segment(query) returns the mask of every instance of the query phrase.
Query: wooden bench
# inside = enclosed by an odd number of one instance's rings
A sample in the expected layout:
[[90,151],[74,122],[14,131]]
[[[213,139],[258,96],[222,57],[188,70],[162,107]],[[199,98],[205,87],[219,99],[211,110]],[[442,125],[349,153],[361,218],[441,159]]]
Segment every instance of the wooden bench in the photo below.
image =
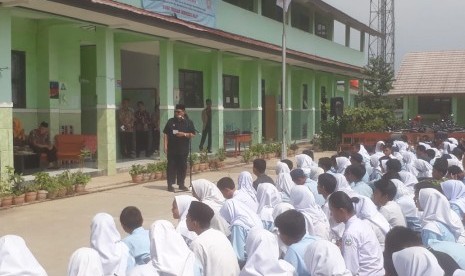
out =
[[341,144],[339,144],[339,151],[344,151],[351,150],[352,146],[357,143],[366,146],[370,147],[374,147],[378,141],[382,140],[386,140],[391,137],[391,133],[385,132],[361,132],[363,133],[358,133],[342,134]]
[[59,134],[55,136],[55,146],[57,150],[57,159],[60,161],[81,161],[81,151],[85,145],[85,141],[82,135],[63,134]]

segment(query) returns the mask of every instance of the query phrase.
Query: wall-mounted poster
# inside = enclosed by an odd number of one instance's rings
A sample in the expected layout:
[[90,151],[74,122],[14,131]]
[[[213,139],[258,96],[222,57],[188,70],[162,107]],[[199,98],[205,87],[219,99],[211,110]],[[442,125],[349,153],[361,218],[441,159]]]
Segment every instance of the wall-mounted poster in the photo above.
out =
[[59,92],[60,88],[59,86],[59,82],[55,81],[50,81],[50,85],[49,94],[50,99],[58,99],[59,97]]
[[143,9],[153,12],[171,16],[187,21],[193,22],[199,24],[210,27],[215,27],[216,21],[216,0],[142,0],[142,5]]

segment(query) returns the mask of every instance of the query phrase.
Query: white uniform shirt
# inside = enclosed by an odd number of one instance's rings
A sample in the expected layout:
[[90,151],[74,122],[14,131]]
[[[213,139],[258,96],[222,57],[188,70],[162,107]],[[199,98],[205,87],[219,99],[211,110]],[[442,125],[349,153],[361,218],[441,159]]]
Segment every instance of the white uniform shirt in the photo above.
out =
[[406,221],[399,204],[393,201],[388,201],[385,205],[380,208],[379,211],[386,219],[389,223],[391,227],[400,226],[406,227]]
[[375,234],[367,224],[367,223],[361,220],[354,215],[346,223],[345,230],[342,239],[342,254],[347,268],[351,271],[353,275],[357,275],[362,276],[366,275],[375,276],[379,275],[380,276],[385,274],[383,266],[383,260],[381,247]]

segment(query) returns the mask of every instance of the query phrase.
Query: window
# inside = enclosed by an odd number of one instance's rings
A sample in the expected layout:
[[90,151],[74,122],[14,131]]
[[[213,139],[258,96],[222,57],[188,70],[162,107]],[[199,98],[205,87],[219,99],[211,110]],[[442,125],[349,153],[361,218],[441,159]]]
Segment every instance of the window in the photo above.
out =
[[304,109],[304,110],[308,109],[308,86],[307,84],[303,84],[302,101],[302,109]]
[[11,65],[12,69],[11,73],[12,91],[12,99],[14,108],[26,108],[26,65],[25,61],[26,55],[24,51],[12,51],[11,58]]
[[293,2],[291,2],[291,26],[298,29],[302,30],[306,32],[311,32],[311,23],[309,14],[310,12],[307,8],[303,7],[303,6]]
[[252,0],[223,0],[223,1],[239,7],[244,9],[250,11],[254,12],[254,1]]
[[451,98],[447,97],[430,97],[424,96],[418,98],[418,113],[421,114],[439,114],[443,116],[447,116],[447,115],[451,114],[452,109],[451,108]]
[[283,12],[282,8],[276,5],[276,1],[274,0],[263,0],[261,1],[262,5],[262,15],[269,18],[277,21],[282,22]]
[[318,36],[319,36],[323,38],[327,38],[328,33],[327,32],[327,26],[324,24],[320,23],[319,22],[316,26],[315,34]]
[[203,73],[200,71],[194,71],[181,69],[179,72],[179,103],[185,104],[187,108],[188,107],[199,108],[203,107]]
[[239,108],[240,104],[239,103],[239,76],[223,75],[223,106],[226,108]]

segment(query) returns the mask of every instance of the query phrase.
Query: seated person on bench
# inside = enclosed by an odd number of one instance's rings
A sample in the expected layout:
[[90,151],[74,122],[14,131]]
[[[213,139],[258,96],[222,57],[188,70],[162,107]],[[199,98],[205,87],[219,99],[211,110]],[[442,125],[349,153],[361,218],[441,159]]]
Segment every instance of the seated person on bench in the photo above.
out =
[[31,131],[29,135],[29,145],[34,152],[39,154],[43,153],[47,153],[47,160],[49,163],[49,169],[58,168],[57,159],[57,151],[55,147],[50,142],[48,123],[44,122],[41,122],[38,128]]

